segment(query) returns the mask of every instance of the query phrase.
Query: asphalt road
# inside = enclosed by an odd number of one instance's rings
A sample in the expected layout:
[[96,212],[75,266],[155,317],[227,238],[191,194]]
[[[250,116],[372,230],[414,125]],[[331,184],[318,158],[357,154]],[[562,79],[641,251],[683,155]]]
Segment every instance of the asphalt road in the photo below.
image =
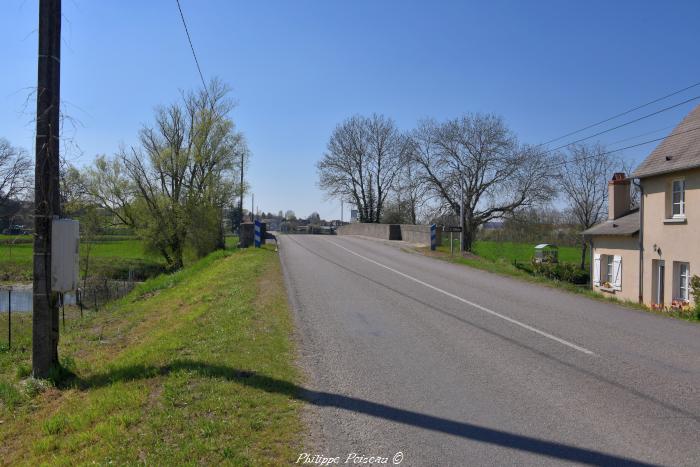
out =
[[309,455],[337,457],[342,465],[350,454],[388,458],[389,466],[397,452],[403,453],[402,465],[539,465],[584,464],[607,465],[700,465],[700,325],[649,314],[413,254],[378,241],[349,236],[296,236],[280,236],[280,253],[299,335],[302,366],[308,371],[305,396],[311,402],[308,417],[313,436],[305,448]]

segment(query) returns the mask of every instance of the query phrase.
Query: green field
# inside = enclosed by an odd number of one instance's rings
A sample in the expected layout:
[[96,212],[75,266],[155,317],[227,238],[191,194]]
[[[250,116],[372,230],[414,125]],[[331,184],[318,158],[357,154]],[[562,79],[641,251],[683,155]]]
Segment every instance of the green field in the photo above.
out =
[[[100,276],[123,280],[129,278],[129,269],[140,280],[159,274],[165,270],[165,263],[159,256],[145,252],[142,241],[129,237],[122,239],[115,237],[107,237],[107,239],[99,239],[90,244],[90,262],[89,275],[94,276]],[[32,280],[32,255],[33,247],[32,243],[22,243],[11,245],[7,243],[0,243],[0,281],[11,282],[24,282]],[[81,275],[83,271],[88,251],[87,244],[82,241],[80,250],[81,258]]]
[[[501,259],[511,262],[516,261],[523,263],[529,263],[533,257],[535,244],[508,242],[484,241],[477,240],[474,244],[473,249],[473,253],[481,257],[494,261]],[[562,246],[558,248],[560,262],[580,263],[581,249],[577,247]],[[438,249],[449,253],[449,234],[443,236],[443,245]],[[455,252],[458,251],[458,235],[455,233]],[[586,264],[589,263],[587,254]]]
[[[66,371],[57,387],[28,378],[30,361],[30,331],[28,315],[17,315],[13,350],[0,349],[0,458],[3,464],[44,465],[111,464],[193,465],[197,464],[272,465],[290,464],[296,459],[304,430],[300,420],[299,375],[293,363],[292,325],[277,254],[270,248],[216,252],[176,273],[151,279],[122,299],[97,312],[89,312],[82,319],[71,309],[66,328],[62,329],[59,353]],[[0,324],[0,342],[4,342],[6,329],[4,315]]]
[[30,235],[10,235],[0,234],[0,243],[6,242],[10,242],[14,241],[18,243],[22,243],[31,242],[32,240],[32,236]]

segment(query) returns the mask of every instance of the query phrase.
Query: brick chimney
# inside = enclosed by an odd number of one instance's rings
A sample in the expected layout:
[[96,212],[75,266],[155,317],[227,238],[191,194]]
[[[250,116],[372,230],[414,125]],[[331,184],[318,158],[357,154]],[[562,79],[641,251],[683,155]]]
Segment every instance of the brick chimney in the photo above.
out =
[[625,173],[618,172],[614,174],[612,178],[608,183],[608,220],[614,220],[628,213],[631,207],[631,201],[630,192],[631,180],[627,178]]

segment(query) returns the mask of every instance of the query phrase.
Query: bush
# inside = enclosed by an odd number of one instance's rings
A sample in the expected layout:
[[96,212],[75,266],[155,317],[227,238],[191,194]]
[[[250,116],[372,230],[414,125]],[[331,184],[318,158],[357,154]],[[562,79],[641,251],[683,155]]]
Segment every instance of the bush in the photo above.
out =
[[572,263],[563,263],[537,262],[533,261],[532,266],[532,270],[534,274],[551,279],[570,283],[578,285],[584,285],[588,282],[589,274],[587,270],[582,270],[576,265]]
[[694,298],[695,302],[695,319],[700,320],[700,276],[694,274],[691,279],[690,284],[691,292]]

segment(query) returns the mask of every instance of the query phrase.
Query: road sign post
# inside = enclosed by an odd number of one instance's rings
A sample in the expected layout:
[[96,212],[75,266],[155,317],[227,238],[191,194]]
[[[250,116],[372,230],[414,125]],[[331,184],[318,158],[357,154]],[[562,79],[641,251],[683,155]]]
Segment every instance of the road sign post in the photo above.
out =
[[436,250],[436,233],[437,225],[435,224],[431,224],[430,229],[431,249],[432,251]]
[[261,240],[261,223],[259,220],[255,220],[254,235],[254,245],[257,249],[261,247],[262,238]]
[[8,349],[11,349],[12,339],[12,323],[11,319],[12,313],[12,288],[11,286],[8,290]]
[[443,229],[443,233],[445,232],[449,232],[450,234],[450,253],[452,257],[453,255],[454,248],[453,245],[453,233],[462,231],[462,228],[457,226],[444,226]]

